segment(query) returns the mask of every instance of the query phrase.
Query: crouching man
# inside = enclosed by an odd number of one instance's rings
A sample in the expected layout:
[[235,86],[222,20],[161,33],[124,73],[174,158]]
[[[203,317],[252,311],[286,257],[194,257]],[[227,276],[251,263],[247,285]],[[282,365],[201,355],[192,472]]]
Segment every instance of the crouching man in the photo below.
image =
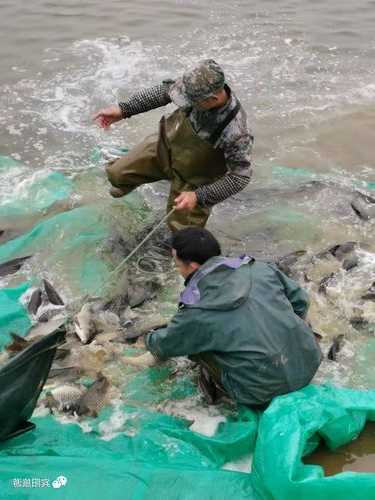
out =
[[159,361],[178,356],[188,356],[200,365],[199,385],[209,402],[213,403],[221,396],[226,395],[236,402],[256,408],[261,408],[268,404],[273,397],[299,389],[311,381],[321,362],[321,352],[315,340],[312,330],[304,320],[309,306],[307,293],[273,265],[255,260],[251,257],[227,258],[222,256],[219,244],[210,232],[202,228],[189,227],[176,232],[172,237],[172,251],[178,271],[185,279],[185,287],[180,297],[179,310],[167,327],[148,334],[145,341],[149,353],[139,358]]

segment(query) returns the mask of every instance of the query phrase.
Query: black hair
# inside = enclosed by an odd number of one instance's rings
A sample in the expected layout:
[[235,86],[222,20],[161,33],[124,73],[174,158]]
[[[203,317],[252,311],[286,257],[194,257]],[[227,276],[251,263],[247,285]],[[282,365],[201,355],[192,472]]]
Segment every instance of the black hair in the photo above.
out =
[[219,242],[216,239],[208,230],[198,227],[187,227],[176,232],[172,235],[171,242],[171,246],[176,252],[177,257],[184,262],[195,262],[199,264],[203,264],[212,257],[221,255],[221,250]]

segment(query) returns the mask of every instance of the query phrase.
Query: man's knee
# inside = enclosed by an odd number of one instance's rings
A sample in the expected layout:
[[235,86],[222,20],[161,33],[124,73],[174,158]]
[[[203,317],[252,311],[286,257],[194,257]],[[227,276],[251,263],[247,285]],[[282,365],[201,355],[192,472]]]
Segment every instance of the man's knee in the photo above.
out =
[[120,187],[122,183],[123,178],[122,171],[122,158],[120,158],[120,159],[112,161],[106,164],[105,168],[107,176],[108,179],[111,184],[116,187]]

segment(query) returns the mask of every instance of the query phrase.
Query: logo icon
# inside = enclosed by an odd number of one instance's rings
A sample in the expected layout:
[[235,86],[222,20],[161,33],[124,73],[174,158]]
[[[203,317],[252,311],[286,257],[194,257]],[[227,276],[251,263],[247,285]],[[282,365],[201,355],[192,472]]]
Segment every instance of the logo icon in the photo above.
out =
[[61,487],[66,485],[68,481],[68,479],[64,476],[58,476],[52,483],[52,487],[56,489],[60,488]]

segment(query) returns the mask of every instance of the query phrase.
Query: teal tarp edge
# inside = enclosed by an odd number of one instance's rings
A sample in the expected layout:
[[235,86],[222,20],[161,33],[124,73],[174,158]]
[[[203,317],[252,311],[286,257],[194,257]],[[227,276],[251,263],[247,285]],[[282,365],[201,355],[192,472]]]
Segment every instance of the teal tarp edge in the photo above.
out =
[[[47,168],[33,170],[12,158],[12,157],[0,155],[0,170],[4,179],[5,184],[0,195],[0,220],[9,222],[9,221],[41,213],[55,205],[59,201],[66,200],[70,197],[73,191],[73,180],[60,172],[51,170]],[[15,183],[18,189],[13,189]]]
[[[59,235],[64,229],[68,222],[75,223],[78,229],[82,230],[82,234],[76,236],[78,240],[85,238],[90,242],[91,237],[94,243],[97,239],[106,237],[108,232],[101,228],[97,219],[90,220],[91,211],[91,207],[81,207],[65,212],[55,215],[49,219],[40,222],[36,225],[28,232],[15,239],[9,241],[0,246],[0,262],[4,262],[13,258],[26,255],[38,251],[43,248],[41,239],[50,237],[50,235]],[[84,223],[89,218],[90,224]],[[98,232],[98,225],[100,229]]]
[[59,172],[48,172],[42,177],[37,179],[29,186],[29,190],[20,196],[9,199],[0,204],[0,218],[5,217],[9,218],[20,217],[24,217],[31,213],[42,212],[51,207],[57,202],[69,198],[73,190],[73,184],[71,180]]
[[[296,180],[303,179],[317,179],[319,178],[323,179],[332,180],[332,178],[326,174],[314,172],[313,170],[308,169],[304,168],[290,167],[283,165],[271,165],[272,175],[279,178],[289,178],[287,179],[295,178]],[[354,186],[358,188],[373,190],[375,190],[375,182],[368,181],[364,180],[354,180]]]
[[27,291],[30,285],[29,283],[24,283],[15,288],[4,288],[0,289],[0,352],[9,340],[9,334],[13,332],[19,335],[24,336],[32,325],[26,310],[20,301],[20,297]]
[[342,500],[375,500],[375,474],[347,472],[325,478],[323,470],[320,466],[302,465],[301,458],[319,443],[319,438],[324,439],[327,445],[333,449],[345,444],[358,436],[367,420],[375,420],[375,391],[363,391],[325,386],[315,386],[311,385],[299,391],[276,399],[265,412],[260,421],[253,463],[253,477],[257,493],[262,500],[331,500],[335,498]]

